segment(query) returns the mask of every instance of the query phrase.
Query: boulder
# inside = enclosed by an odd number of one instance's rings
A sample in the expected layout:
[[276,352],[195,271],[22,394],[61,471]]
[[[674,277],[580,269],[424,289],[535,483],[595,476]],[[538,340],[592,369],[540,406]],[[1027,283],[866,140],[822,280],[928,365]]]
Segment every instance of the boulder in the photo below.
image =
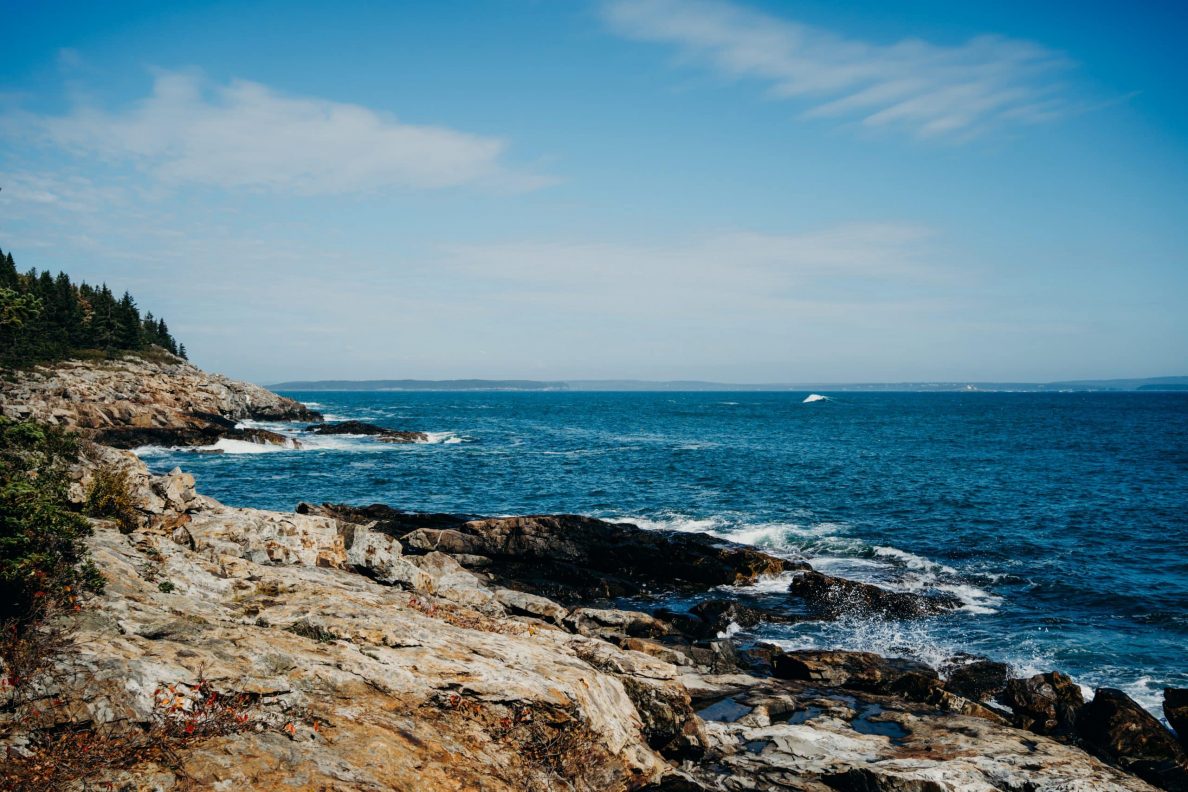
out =
[[947,668],[945,686],[947,690],[972,701],[989,701],[1005,689],[1008,678],[1008,669],[1007,664],[983,658],[972,658],[968,657],[954,658],[957,662],[950,664]]
[[1076,734],[1104,758],[1160,788],[1172,792],[1188,792],[1188,758],[1171,733],[1153,716],[1122,691],[1110,688],[1098,688],[1092,701],[1081,709],[1076,722]]
[[1175,732],[1182,746],[1188,749],[1188,689],[1178,688],[1165,688],[1163,707],[1164,715],[1171,727]]
[[799,650],[788,652],[775,652],[771,658],[772,672],[777,678],[815,682],[830,687],[839,687],[876,692],[914,692],[918,696],[941,685],[937,672],[929,666],[914,660],[899,658],[885,658],[874,653],[831,650]]
[[1027,679],[1011,679],[996,700],[1011,709],[1017,726],[1044,735],[1068,735],[1074,731],[1079,713],[1085,702],[1080,687],[1066,675],[1057,671],[1035,675]]
[[340,531],[346,555],[346,561],[357,571],[383,583],[403,586],[421,592],[435,591],[435,580],[433,576],[403,557],[399,542],[387,535],[373,531],[369,527],[353,524],[342,524]]
[[963,603],[953,595],[937,593],[927,595],[891,591],[871,584],[834,577],[810,570],[797,573],[789,587],[789,593],[804,601],[807,608],[816,615],[833,618],[855,613],[886,618],[914,618],[939,614],[959,608]]

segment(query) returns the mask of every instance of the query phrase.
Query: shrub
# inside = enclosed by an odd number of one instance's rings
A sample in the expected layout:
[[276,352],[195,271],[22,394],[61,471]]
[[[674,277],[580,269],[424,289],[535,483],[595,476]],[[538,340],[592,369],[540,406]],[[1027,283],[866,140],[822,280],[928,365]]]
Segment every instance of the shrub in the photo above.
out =
[[131,494],[127,471],[113,466],[107,466],[96,471],[86,503],[86,513],[92,517],[115,520],[123,533],[130,533],[139,527],[140,518]]
[[70,509],[67,495],[69,466],[78,459],[79,445],[75,436],[60,429],[29,422],[16,422],[0,416],[0,621],[26,622],[49,604],[74,606],[80,593],[102,589],[102,578],[88,561],[84,539],[91,533],[85,518]]

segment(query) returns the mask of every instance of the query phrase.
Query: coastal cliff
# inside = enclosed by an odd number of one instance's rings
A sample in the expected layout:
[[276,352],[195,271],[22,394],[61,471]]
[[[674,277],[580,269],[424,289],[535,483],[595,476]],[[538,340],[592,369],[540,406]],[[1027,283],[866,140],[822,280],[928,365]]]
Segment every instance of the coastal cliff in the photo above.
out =
[[[498,518],[405,512],[385,506],[301,505],[292,513],[230,507],[197,492],[193,478],[180,470],[154,476],[133,454],[96,443],[71,472],[70,498],[82,505],[104,477],[121,480],[127,508],[121,520],[91,519],[90,554],[106,588],[51,625],[68,637],[37,679],[6,682],[23,686],[19,705],[0,709],[0,739],[15,764],[71,756],[61,734],[86,734],[95,740],[89,788],[133,789],[468,790],[769,790],[925,792],[952,790],[1111,790],[1184,789],[1188,762],[1170,732],[1117,691],[1102,690],[1086,705],[1079,688],[1060,673],[1009,680],[1006,667],[981,658],[954,658],[943,674],[919,663],[857,652],[785,651],[773,646],[738,646],[729,636],[739,626],[765,619],[830,619],[849,609],[892,620],[925,617],[957,606],[940,594],[908,595],[821,574],[803,560],[779,557],[703,534],[654,531],[567,514]],[[23,375],[3,386],[4,414],[72,426],[102,441],[150,428],[185,438],[244,419],[315,419],[297,402],[175,362],[121,361],[101,364],[69,363]],[[762,612],[742,605],[729,594],[760,582],[787,584],[788,609]],[[689,612],[668,611],[660,594],[694,596]]]
[[236,422],[245,419],[275,421],[321,421],[321,415],[299,403],[258,386],[204,371],[158,347],[153,355],[127,355],[121,359],[92,361],[70,360],[10,372],[0,382],[0,414],[19,420],[26,419],[76,429],[101,443],[126,449],[149,444],[194,446],[209,444],[222,437],[235,437],[260,442],[281,442],[277,437],[236,429]]

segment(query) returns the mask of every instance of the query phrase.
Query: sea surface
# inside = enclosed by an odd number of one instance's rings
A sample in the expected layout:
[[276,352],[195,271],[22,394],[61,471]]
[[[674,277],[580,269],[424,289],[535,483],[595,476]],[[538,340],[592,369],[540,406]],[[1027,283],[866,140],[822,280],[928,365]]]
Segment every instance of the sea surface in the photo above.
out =
[[[818,570],[905,590],[946,590],[966,603],[959,612],[913,622],[852,619],[834,623],[765,626],[752,636],[794,647],[850,648],[917,657],[934,664],[962,650],[1008,661],[1019,674],[1061,669],[1086,686],[1119,686],[1157,714],[1163,686],[1188,686],[1188,393],[837,393],[806,403],[807,393],[319,392],[287,393],[336,420],[354,419],[430,433],[430,443],[391,446],[365,437],[306,436],[291,425],[260,424],[296,435],[306,448],[293,451],[222,440],[222,455],[150,448],[138,452],[159,473],[178,465],[196,475],[200,490],[231,505],[290,510],[301,500],[385,504],[404,509],[498,515],[565,512],[633,522],[647,528],[704,531],[795,557],[807,557]],[[767,596],[779,597],[788,581],[772,579],[762,586]]]

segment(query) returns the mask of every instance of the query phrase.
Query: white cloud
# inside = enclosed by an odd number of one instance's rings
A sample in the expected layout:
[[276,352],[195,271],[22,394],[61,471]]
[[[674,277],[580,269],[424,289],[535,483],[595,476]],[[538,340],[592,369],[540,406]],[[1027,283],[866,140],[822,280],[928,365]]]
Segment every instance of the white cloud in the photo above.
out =
[[1061,94],[1060,75],[1070,64],[1064,57],[1037,44],[995,36],[979,36],[957,46],[944,46],[912,38],[885,45],[849,39],[828,31],[717,0],[606,0],[602,7],[605,19],[615,31],[630,38],[678,45],[686,56],[732,76],[753,78],[766,82],[773,97],[799,99],[807,105],[805,116],[853,120],[872,128],[898,127],[923,138],[970,136],[995,125],[1044,122],[1060,116],[1069,106]]
[[197,74],[162,71],[157,73],[151,95],[126,110],[114,111],[83,105],[62,116],[21,115],[9,118],[7,126],[79,154],[114,161],[130,161],[169,184],[195,184],[292,192],[302,194],[331,194],[386,188],[440,188],[475,184],[500,189],[530,189],[547,183],[547,179],[511,168],[504,163],[505,141],[442,127],[409,124],[362,106],[314,98],[284,96],[261,84],[242,80],[210,87]]

